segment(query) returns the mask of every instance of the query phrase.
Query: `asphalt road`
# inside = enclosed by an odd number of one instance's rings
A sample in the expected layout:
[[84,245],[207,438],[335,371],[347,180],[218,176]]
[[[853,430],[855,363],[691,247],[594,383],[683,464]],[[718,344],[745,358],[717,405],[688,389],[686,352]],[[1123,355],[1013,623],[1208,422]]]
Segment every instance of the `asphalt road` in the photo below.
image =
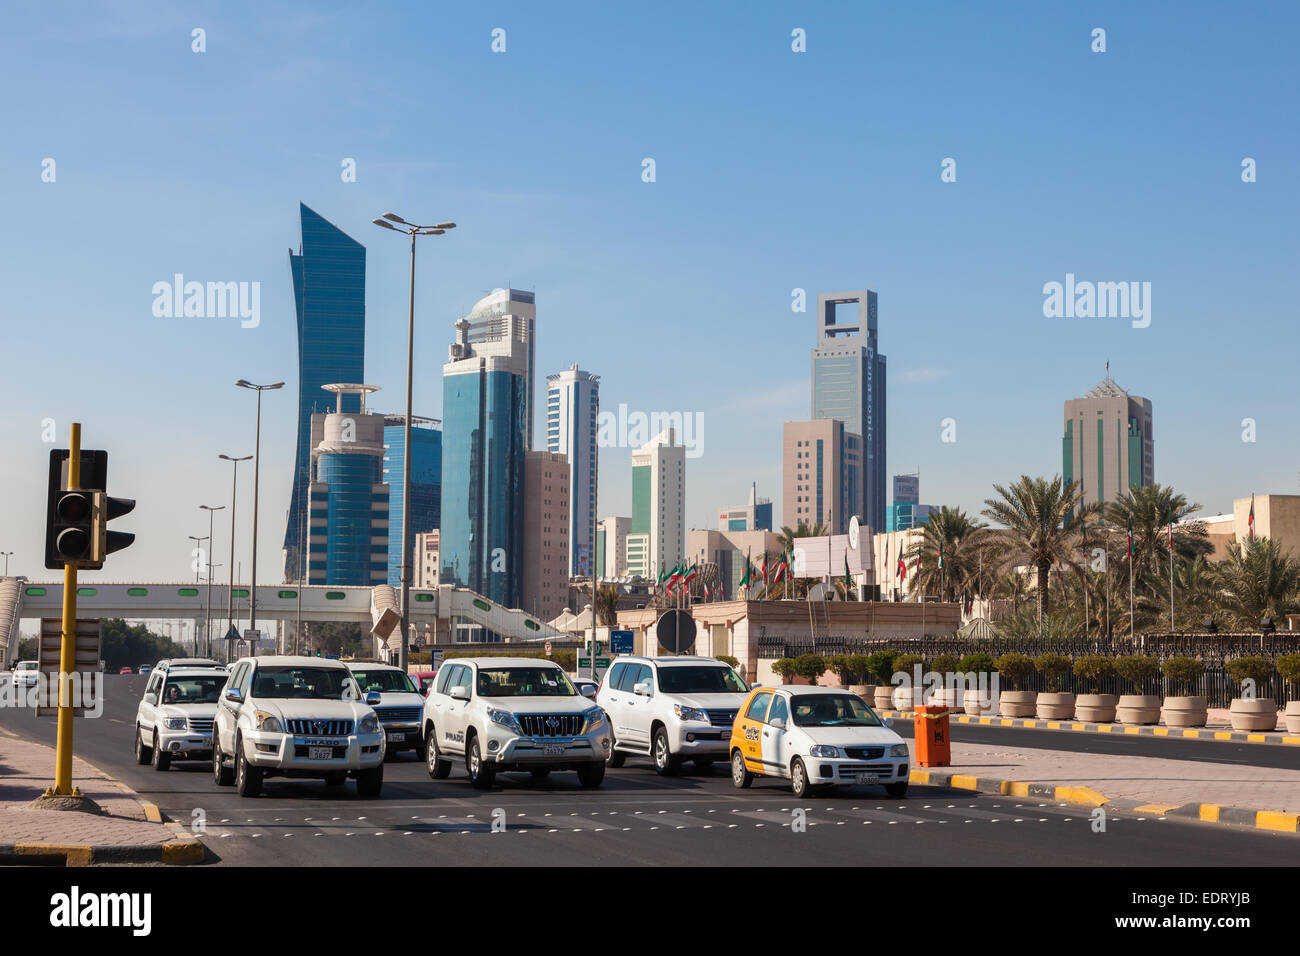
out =
[[[244,801],[230,788],[215,788],[207,764],[175,764],[166,774],[133,763],[132,722],[143,679],[109,676],[103,716],[77,722],[76,752],[160,806],[167,818],[191,825],[202,818],[210,862],[217,865],[560,865],[569,864],[856,865],[878,863],[921,865],[1197,866],[1294,864],[1295,837],[1108,811],[1105,832],[1094,832],[1087,810],[1040,801],[913,787],[906,798],[889,800],[880,788],[852,788],[795,802],[785,782],[757,780],[749,791],[735,791],[722,763],[711,775],[687,774],[675,779],[659,778],[641,758],[607,774],[603,788],[583,791],[573,773],[557,774],[540,786],[525,775],[501,775],[492,791],[473,791],[459,765],[449,780],[433,781],[412,754],[386,765],[384,791],[380,800],[357,799],[353,782],[336,789],[315,781],[273,779],[258,798]],[[3,710],[0,725],[32,739],[54,743],[54,718],[36,719],[31,711]],[[504,821],[504,832],[493,832],[493,819]],[[1061,734],[1078,743],[1084,734]]]

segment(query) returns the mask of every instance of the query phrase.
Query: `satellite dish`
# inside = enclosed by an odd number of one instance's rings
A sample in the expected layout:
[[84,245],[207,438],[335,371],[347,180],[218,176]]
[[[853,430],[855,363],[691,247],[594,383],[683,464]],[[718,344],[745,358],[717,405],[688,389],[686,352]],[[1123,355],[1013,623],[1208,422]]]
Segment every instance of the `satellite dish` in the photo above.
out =
[[850,520],[848,530],[848,538],[850,550],[858,550],[860,531],[858,518],[855,514]]
[[671,609],[662,614],[656,623],[656,636],[660,648],[667,653],[676,654],[686,653],[692,650],[696,636],[696,625],[694,619],[685,611],[678,609]]

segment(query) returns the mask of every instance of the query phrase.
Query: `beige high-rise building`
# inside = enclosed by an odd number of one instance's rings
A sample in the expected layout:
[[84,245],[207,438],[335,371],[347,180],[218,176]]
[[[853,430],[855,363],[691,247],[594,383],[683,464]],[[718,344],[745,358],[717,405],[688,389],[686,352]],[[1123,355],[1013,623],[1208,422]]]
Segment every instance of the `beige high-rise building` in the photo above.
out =
[[783,423],[783,501],[782,524],[793,529],[802,523],[811,526],[821,523],[837,534],[845,533],[850,518],[856,513],[851,504],[858,501],[862,477],[861,444],[856,435],[846,431],[844,422],[832,419]]
[[626,550],[627,536],[631,527],[631,517],[608,516],[600,520],[597,531],[597,565],[602,578],[620,578],[629,575]]
[[1108,376],[1083,397],[1065,402],[1062,474],[1066,482],[1075,481],[1081,485],[1085,504],[1116,500],[1131,488],[1147,486],[1154,482],[1154,445],[1152,431],[1152,404],[1150,400],[1129,394]]
[[564,454],[529,450],[525,463],[525,484],[521,608],[543,620],[553,619],[564,609],[568,592],[570,467]]
[[436,588],[438,584],[440,531],[434,530],[429,532],[416,534],[414,544],[414,574],[413,585],[417,588]]
[[631,454],[633,514],[626,539],[627,573],[653,577],[661,570],[667,571],[683,560],[685,544],[685,447],[677,442],[675,429],[668,428]]

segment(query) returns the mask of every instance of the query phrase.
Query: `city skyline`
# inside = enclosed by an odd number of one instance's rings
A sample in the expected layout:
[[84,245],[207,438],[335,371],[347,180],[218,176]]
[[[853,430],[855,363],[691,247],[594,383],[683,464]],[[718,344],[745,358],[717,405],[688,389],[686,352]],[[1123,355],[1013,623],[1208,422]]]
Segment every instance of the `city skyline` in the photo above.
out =
[[[229,471],[215,457],[253,452],[253,415],[232,384],[239,377],[297,385],[292,281],[283,268],[299,201],[366,246],[367,367],[353,379],[401,394],[408,265],[402,251],[364,241],[369,220],[389,208],[434,210],[461,223],[460,235],[418,254],[416,410],[441,417],[439,374],[448,323],[498,284],[538,290],[557,319],[537,346],[539,373],[578,364],[601,372],[603,406],[701,413],[708,426],[702,460],[693,463],[685,527],[706,529],[752,480],[769,489],[780,484],[780,422],[807,419],[807,312],[792,312],[792,293],[868,287],[885,298],[881,332],[891,362],[888,459],[924,470],[927,500],[978,511],[993,482],[1060,473],[1060,403],[1096,382],[1109,358],[1114,376],[1161,407],[1159,480],[1217,514],[1243,493],[1296,491],[1294,400],[1282,375],[1236,374],[1205,348],[1250,320],[1245,361],[1294,352],[1287,209],[1297,197],[1281,158],[1294,150],[1295,132],[1273,122],[1269,89],[1294,70],[1283,43],[1295,14],[1264,11],[1250,29],[1251,59],[1234,75],[1210,77],[1195,68],[1247,43],[1246,26],[1208,6],[1182,20],[1114,8],[1096,14],[1122,42],[1096,57],[1083,40],[1091,21],[1040,11],[1030,32],[1000,29],[1016,12],[952,13],[915,40],[876,52],[870,74],[848,61],[861,36],[914,37],[920,15],[759,11],[741,27],[717,12],[702,13],[698,37],[652,22],[646,39],[697,56],[733,27],[736,47],[770,52],[771,75],[722,89],[745,109],[718,111],[719,100],[679,107],[693,74],[664,75],[617,35],[589,43],[582,67],[565,68],[555,54],[575,21],[521,10],[509,15],[510,53],[453,49],[433,108],[441,130],[464,130],[501,104],[542,149],[519,159],[466,137],[421,133],[399,147],[392,131],[414,100],[382,69],[340,104],[293,114],[308,85],[332,68],[342,86],[357,76],[335,49],[347,26],[328,12],[287,23],[283,13],[214,24],[207,54],[190,54],[185,16],[94,13],[57,29],[73,39],[115,31],[120,48],[95,47],[6,50],[6,76],[38,69],[60,96],[91,69],[105,76],[93,116],[73,134],[23,105],[3,165],[11,207],[28,229],[0,240],[14,276],[5,308],[16,354],[44,348],[37,329],[98,336],[96,349],[69,356],[65,373],[90,384],[112,369],[126,373],[120,388],[89,384],[55,395],[44,360],[8,363],[16,399],[0,430],[13,452],[0,474],[17,495],[40,498],[28,464],[67,444],[67,423],[83,421],[85,445],[112,451],[111,490],[141,502],[128,523],[138,537],[107,577],[184,580],[191,576],[188,534],[207,532],[198,504],[230,504]],[[260,569],[277,569],[294,456],[294,399],[272,394],[263,403]],[[1151,324],[1044,316],[1043,286],[1069,277],[1152,282]],[[152,316],[150,288],[179,274],[196,281],[261,282],[259,322]],[[202,120],[174,132],[193,159],[182,181],[143,168],[118,129],[154,127],[199,85]],[[872,93],[870,131],[894,141],[888,161],[869,155],[867,131],[843,128],[844,88],[881,74],[892,80]],[[12,571],[39,577],[40,528],[26,514],[0,520],[0,546],[13,551]],[[628,511],[629,448],[601,449],[599,517]],[[622,97],[630,102],[599,147],[584,154],[565,144],[580,116]],[[237,115],[266,147],[253,157],[209,135]],[[238,561],[248,573],[252,482],[240,476]],[[404,18],[382,13],[354,37],[361,50],[391,40]],[[112,243],[73,234],[53,223],[76,212],[112,229]],[[932,56],[951,56],[968,78],[960,89],[925,74]],[[528,116],[583,84],[579,108],[548,113],[549,130]],[[836,148],[818,154],[823,187],[806,176],[808,142],[829,135]],[[793,214],[779,237],[747,226],[778,207]],[[869,207],[881,237],[861,233],[839,217]],[[123,54],[142,62],[137,88],[110,69]],[[135,214],[148,204],[186,211],[163,226]],[[792,16],[809,32],[804,60],[788,52]],[[213,94],[213,78],[253,64],[249,80]],[[274,34],[285,55],[275,71],[256,61]],[[55,28],[19,10],[13,20],[38,37]],[[448,29],[478,31],[477,19],[452,11]],[[612,78],[609,92],[586,89],[590,69]],[[1241,182],[1242,157],[1259,160],[1259,181]],[[1170,107],[1155,117],[1140,104],[1158,93]],[[1214,236],[1196,228],[1208,204],[1217,220]],[[957,181],[940,181],[942,159],[957,159]],[[657,181],[642,182],[642,158],[657,159]],[[40,181],[43,158],[57,160],[57,181]],[[1199,133],[1208,120],[1222,131],[1211,145]],[[339,178],[348,157],[359,170],[355,183]],[[745,316],[745,326],[707,321],[714,315]],[[228,560],[219,521],[215,560]],[[958,440],[941,440],[950,417]],[[328,117],[334,132],[312,133]]]

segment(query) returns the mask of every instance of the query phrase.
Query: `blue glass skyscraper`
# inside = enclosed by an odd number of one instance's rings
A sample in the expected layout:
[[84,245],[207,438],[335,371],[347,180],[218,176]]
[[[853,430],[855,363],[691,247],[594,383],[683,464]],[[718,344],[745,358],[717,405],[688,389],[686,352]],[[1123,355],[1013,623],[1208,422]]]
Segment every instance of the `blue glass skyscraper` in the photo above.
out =
[[[365,248],[305,205],[300,203],[301,246],[298,254],[289,253],[296,309],[299,387],[297,440],[285,542],[285,580],[299,580],[303,570],[304,519],[310,478],[312,449],[311,418],[313,412],[327,413],[335,409],[335,397],[321,388],[324,384],[364,382],[365,282]],[[342,412],[354,412],[360,408],[360,396],[343,394]]]
[[[412,417],[412,442],[410,511],[412,524],[411,547],[415,549],[415,535],[440,529],[441,468],[442,464],[442,433],[434,427],[434,420]],[[401,561],[403,481],[403,460],[405,452],[404,415],[386,416],[384,432],[385,453],[383,466],[384,480],[389,485],[388,583],[396,587],[401,584]],[[414,560],[407,562],[412,569],[411,581],[415,581]]]

